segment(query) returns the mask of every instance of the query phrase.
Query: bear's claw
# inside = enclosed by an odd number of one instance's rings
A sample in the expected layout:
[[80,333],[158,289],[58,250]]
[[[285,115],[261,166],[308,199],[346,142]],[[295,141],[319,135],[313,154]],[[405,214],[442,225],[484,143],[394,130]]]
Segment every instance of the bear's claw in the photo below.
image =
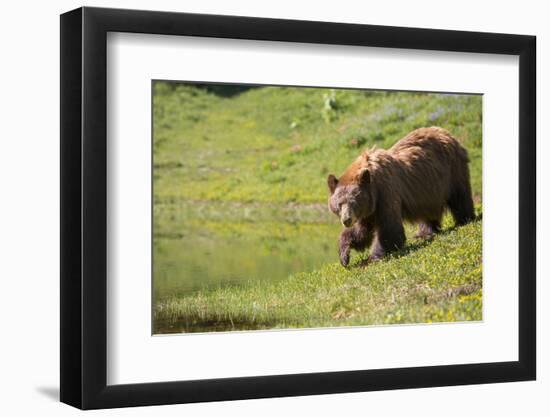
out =
[[342,251],[340,254],[340,263],[341,261],[342,266],[346,267],[349,265],[350,257],[349,250],[345,250],[347,251]]

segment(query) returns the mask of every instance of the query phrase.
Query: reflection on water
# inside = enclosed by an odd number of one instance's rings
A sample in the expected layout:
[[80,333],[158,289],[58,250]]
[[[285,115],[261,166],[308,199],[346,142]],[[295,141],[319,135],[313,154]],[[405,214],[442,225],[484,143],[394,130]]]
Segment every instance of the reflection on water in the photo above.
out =
[[[295,273],[312,271],[329,262],[337,262],[337,237],[341,227],[335,217],[330,215],[325,205],[266,205],[250,203],[220,203],[193,201],[195,202],[154,204],[153,254],[153,310],[158,302],[174,298],[184,298],[195,293],[231,286],[245,285],[252,282],[273,282],[284,279]],[[188,331],[173,323],[166,327],[162,322],[154,322],[154,333],[166,333]],[[218,324],[213,323],[204,326],[210,331]]]
[[[337,261],[335,240],[339,228],[332,225],[283,225],[279,228],[269,223],[236,226],[220,223],[210,225],[210,229],[192,229],[180,235],[154,238],[154,296],[156,301],[168,297],[181,297],[199,290],[205,290],[246,283],[252,281],[277,281],[297,272],[311,271],[325,263]],[[263,230],[253,230],[259,228]]]

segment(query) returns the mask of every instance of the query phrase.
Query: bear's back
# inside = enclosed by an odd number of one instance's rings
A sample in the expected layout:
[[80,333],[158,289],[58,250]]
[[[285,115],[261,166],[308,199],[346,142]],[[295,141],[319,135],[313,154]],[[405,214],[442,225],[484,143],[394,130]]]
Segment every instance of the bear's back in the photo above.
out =
[[436,160],[440,162],[444,162],[453,163],[458,159],[467,161],[467,154],[465,150],[455,138],[446,130],[442,128],[433,126],[416,129],[397,142],[388,150],[393,157],[399,159],[406,161],[413,162],[419,159]]

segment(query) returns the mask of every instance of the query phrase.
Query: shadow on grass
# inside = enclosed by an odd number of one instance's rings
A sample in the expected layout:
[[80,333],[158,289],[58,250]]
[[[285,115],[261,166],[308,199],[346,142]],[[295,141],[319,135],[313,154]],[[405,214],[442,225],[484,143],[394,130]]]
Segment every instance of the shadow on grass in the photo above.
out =
[[[453,226],[445,229],[427,238],[415,238],[402,249],[396,251],[383,257],[381,260],[399,259],[404,256],[406,256],[430,245],[433,239],[437,236],[444,236],[449,234],[463,226],[453,225]],[[368,257],[360,259],[352,265],[352,268],[361,268],[373,263]],[[475,216],[475,219],[468,224],[480,222],[483,218],[481,213]]]
[[273,320],[260,320],[248,318],[230,319],[224,319],[205,317],[182,317],[176,321],[166,320],[155,320],[154,327],[154,334],[196,333],[213,332],[241,331],[248,330],[261,330],[273,328],[281,322]]

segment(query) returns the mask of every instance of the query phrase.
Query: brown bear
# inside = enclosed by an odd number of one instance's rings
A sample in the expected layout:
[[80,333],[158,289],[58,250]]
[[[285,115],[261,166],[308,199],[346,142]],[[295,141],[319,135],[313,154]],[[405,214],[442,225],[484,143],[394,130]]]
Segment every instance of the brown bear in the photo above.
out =
[[338,179],[333,175],[328,175],[328,186],[330,193],[328,204],[330,210],[339,217],[345,227],[340,236],[339,242],[340,260],[343,266],[349,265],[350,249],[363,251],[374,242],[368,261],[379,259],[389,252],[403,247],[405,242],[403,220],[420,224],[416,237],[429,238],[440,230],[442,214],[448,207],[457,225],[462,225],[474,219],[474,209],[471,191],[467,152],[449,132],[439,127],[429,127],[414,130],[387,150],[373,149],[363,152],[345,171]]

